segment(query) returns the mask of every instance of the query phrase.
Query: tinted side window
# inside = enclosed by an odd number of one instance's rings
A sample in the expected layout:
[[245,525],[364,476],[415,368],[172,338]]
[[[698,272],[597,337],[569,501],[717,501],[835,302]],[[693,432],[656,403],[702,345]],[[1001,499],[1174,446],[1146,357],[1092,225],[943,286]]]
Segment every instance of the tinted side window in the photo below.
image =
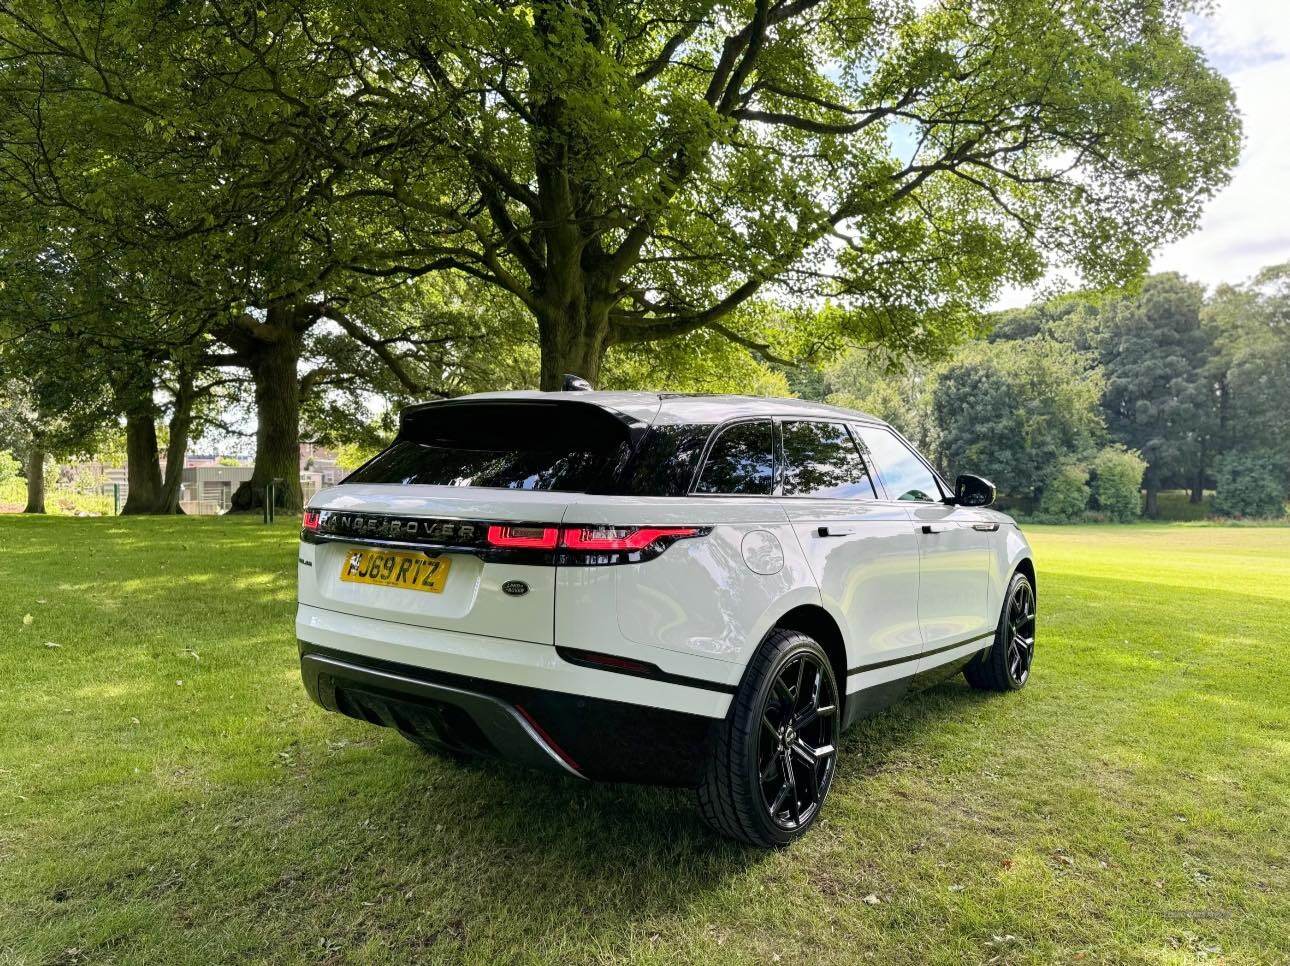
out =
[[858,430],[863,441],[876,463],[878,472],[891,499],[926,502],[938,502],[941,498],[941,491],[934,476],[917,456],[899,439],[887,430],[875,427],[861,426]]
[[696,492],[718,494],[772,495],[774,470],[772,423],[768,419],[734,424],[721,431],[711,447],[696,487]]
[[781,424],[784,456],[783,492],[785,496],[806,496],[842,499],[873,499],[876,495],[863,460],[844,424],[807,421],[785,421]]
[[625,474],[620,490],[624,495],[643,496],[682,496],[688,492],[702,449],[714,427],[710,424],[685,424],[681,425],[662,425],[653,427],[642,441]]

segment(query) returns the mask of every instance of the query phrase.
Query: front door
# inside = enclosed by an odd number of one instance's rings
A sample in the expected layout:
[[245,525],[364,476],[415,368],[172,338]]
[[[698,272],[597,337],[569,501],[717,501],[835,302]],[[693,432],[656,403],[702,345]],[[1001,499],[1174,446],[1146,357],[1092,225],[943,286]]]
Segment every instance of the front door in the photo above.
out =
[[[920,566],[919,619],[925,644],[925,655],[930,658],[961,643],[972,643],[988,632],[986,608],[988,585],[988,534],[975,529],[976,511],[943,504],[913,506],[912,514],[919,545]],[[939,662],[929,660],[926,667]]]

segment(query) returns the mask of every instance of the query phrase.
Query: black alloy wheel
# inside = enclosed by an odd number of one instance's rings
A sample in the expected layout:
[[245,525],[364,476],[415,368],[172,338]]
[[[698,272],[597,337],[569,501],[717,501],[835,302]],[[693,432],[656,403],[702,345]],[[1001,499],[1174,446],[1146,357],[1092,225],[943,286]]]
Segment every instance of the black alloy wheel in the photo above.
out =
[[1035,597],[1029,581],[1024,579],[1013,584],[1011,597],[1008,603],[1006,622],[1006,665],[1010,679],[1017,688],[1023,686],[1028,678],[1034,655],[1036,619]]
[[1019,571],[1010,579],[993,644],[976,655],[964,668],[964,675],[974,688],[986,690],[1011,691],[1020,689],[1027,683],[1032,669],[1036,642],[1036,597],[1033,585],[1025,573]]
[[803,835],[817,821],[837,770],[837,751],[842,715],[841,697],[831,661],[819,643],[799,631],[776,628],[760,644],[733,699],[726,720],[715,727],[710,741],[704,777],[697,791],[699,810],[707,823],[723,834],[760,847],[783,847]]
[[782,667],[766,697],[761,716],[761,729],[757,758],[763,804],[772,821],[785,831],[795,831],[812,820],[832,779],[838,736],[838,704],[831,677],[817,655],[802,651]]

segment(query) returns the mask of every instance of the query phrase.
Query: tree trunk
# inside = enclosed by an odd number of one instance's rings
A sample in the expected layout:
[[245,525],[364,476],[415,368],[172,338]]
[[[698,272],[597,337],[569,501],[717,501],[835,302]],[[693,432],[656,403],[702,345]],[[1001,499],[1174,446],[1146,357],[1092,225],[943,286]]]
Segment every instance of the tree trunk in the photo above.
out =
[[1197,462],[1193,484],[1191,488],[1189,502],[1193,504],[1199,504],[1203,502],[1205,475],[1205,468],[1207,460],[1206,448],[1202,448]]
[[32,444],[27,453],[25,469],[27,480],[27,502],[23,512],[34,514],[45,514],[44,462],[47,454],[42,445],[37,442]]
[[[275,505],[286,512],[299,513],[303,504],[300,482],[299,452],[300,384],[298,368],[302,347],[302,335],[288,322],[278,320],[276,339],[257,342],[248,355],[248,363],[254,384],[258,420],[254,469],[251,480],[241,485],[233,496],[232,504],[234,511],[253,511],[263,507],[265,486],[274,479],[281,480],[276,491]],[[290,313],[289,309],[271,308],[270,314],[280,311]]]
[[1158,495],[1160,486],[1158,477],[1153,468],[1148,467],[1144,479],[1144,485],[1146,492],[1144,515],[1148,518],[1154,519],[1158,518]]
[[182,514],[180,499],[183,468],[192,425],[193,389],[191,374],[182,371],[174,402],[174,410],[169,423],[166,466],[156,512],[164,514]]
[[126,413],[126,447],[128,492],[126,502],[121,511],[122,515],[154,514],[158,512],[162,487],[157,436],[153,413],[149,408]]
[[562,388],[565,374],[579,375],[595,387],[608,343],[609,327],[607,310],[576,304],[542,313],[539,317],[540,348],[541,352],[540,389],[544,391],[556,391]]

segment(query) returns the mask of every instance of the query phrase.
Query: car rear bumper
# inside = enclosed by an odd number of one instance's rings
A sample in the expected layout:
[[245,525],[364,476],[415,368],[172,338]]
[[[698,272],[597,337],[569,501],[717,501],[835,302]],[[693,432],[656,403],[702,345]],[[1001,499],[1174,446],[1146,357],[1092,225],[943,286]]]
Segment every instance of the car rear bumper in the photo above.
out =
[[[300,641],[348,655],[498,683],[720,719],[724,719],[743,668],[730,662],[688,657],[684,676],[672,674],[656,679],[569,662],[551,645],[445,630],[344,613],[301,602],[297,610],[296,635]],[[660,662],[673,656],[642,645],[642,659]]]
[[454,674],[332,650],[300,640],[301,672],[307,692],[321,707],[382,726],[396,728],[416,740],[454,752],[499,757],[533,767],[595,780],[682,786],[695,786],[700,779],[705,747],[717,722],[713,718]]

